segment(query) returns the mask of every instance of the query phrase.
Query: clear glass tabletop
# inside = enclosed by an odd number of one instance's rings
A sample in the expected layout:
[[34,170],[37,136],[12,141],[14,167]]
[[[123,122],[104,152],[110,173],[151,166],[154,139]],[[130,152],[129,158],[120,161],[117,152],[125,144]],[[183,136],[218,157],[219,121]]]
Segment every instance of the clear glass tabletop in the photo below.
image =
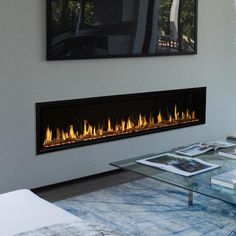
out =
[[[217,185],[211,184],[211,177],[231,170],[236,169],[236,159],[229,158],[218,155],[218,151],[212,150],[204,154],[196,156],[195,157],[210,163],[220,165],[220,168],[215,169],[199,174],[189,177],[178,175],[171,172],[165,171],[158,168],[142,164],[137,163],[136,161],[142,159],[150,157],[158,154],[152,153],[142,156],[135,157],[128,159],[110,163],[111,165],[119,168],[125,170],[131,171],[153,179],[173,185],[187,190],[205,195],[214,198],[233,204],[236,204],[236,190],[227,188]],[[174,152],[177,148],[167,152],[170,153],[177,154]],[[224,139],[217,139],[220,140],[226,140]],[[229,149],[236,147],[226,148]],[[229,141],[235,143],[235,141]],[[191,199],[189,199],[191,205]]]

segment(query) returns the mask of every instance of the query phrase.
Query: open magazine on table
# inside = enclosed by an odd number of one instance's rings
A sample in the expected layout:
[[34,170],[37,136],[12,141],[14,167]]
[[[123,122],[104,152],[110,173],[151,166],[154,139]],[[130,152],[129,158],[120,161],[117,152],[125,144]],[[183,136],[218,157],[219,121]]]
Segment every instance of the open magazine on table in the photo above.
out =
[[211,150],[216,150],[219,148],[225,148],[235,146],[235,145],[236,144],[225,141],[215,141],[211,142],[205,142],[192,145],[188,147],[182,149],[176,150],[176,153],[192,157],[198,155],[205,153]]
[[150,166],[159,168],[163,170],[167,171],[184,176],[188,177],[194,175],[211,170],[217,168],[221,167],[220,166],[215,164],[209,163],[196,158],[194,159],[188,157],[182,156],[177,155],[169,153],[165,153],[165,154],[158,155],[138,160],[135,162],[142,164]]

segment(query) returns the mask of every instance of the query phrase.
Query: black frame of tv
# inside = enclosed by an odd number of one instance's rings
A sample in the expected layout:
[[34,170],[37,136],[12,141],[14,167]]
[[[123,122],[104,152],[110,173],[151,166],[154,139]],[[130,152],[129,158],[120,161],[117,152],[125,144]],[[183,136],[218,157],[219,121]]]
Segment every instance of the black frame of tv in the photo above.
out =
[[[198,0],[192,0],[195,2],[194,11],[194,47],[193,51],[189,52],[185,51],[175,52],[164,52],[148,53],[132,54],[134,53],[126,54],[104,55],[89,55],[83,56],[85,55],[79,56],[53,56],[51,50],[52,50],[51,45],[53,36],[52,32],[51,21],[52,10],[51,3],[56,0],[46,0],[46,59],[49,60],[68,60],[85,59],[89,59],[110,58],[117,58],[138,57],[147,57],[166,56],[187,55],[193,55],[197,54],[198,38],[197,40],[198,34]],[[180,2],[183,1],[190,1],[188,0],[180,0]],[[69,0],[62,0],[65,1],[71,1]],[[148,0],[143,0],[146,1],[150,1]]]

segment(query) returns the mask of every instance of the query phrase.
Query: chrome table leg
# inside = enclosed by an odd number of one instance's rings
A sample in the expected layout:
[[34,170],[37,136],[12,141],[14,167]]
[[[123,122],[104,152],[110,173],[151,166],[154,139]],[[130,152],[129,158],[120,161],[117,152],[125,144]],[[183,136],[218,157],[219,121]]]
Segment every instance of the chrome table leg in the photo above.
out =
[[193,205],[193,191],[189,190],[188,191],[188,204],[189,206]]

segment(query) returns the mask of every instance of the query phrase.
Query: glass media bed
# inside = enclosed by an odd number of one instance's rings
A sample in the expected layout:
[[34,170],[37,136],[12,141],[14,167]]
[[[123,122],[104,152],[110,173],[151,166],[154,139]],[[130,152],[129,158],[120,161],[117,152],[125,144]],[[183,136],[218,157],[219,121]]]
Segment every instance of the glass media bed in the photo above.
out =
[[[150,178],[175,186],[179,187],[188,191],[188,204],[191,205],[193,204],[193,193],[195,192],[201,194],[227,202],[232,204],[236,204],[236,189],[232,189],[220,186],[220,185],[211,184],[211,177],[236,169],[236,159],[234,159],[218,155],[218,150],[212,150],[203,154],[193,157],[207,162],[215,165],[219,165],[221,167],[188,177],[177,174],[154,167],[138,163],[137,164],[137,160],[148,158],[160,154],[151,153],[143,156],[139,156],[128,159],[110,163],[111,165],[119,168],[125,170],[137,173]],[[177,149],[173,149],[167,153],[175,154]],[[236,144],[236,141],[228,141]],[[235,146],[227,149],[236,148]],[[220,140],[226,140],[225,139],[218,139]],[[219,149],[221,151],[225,149]]]

